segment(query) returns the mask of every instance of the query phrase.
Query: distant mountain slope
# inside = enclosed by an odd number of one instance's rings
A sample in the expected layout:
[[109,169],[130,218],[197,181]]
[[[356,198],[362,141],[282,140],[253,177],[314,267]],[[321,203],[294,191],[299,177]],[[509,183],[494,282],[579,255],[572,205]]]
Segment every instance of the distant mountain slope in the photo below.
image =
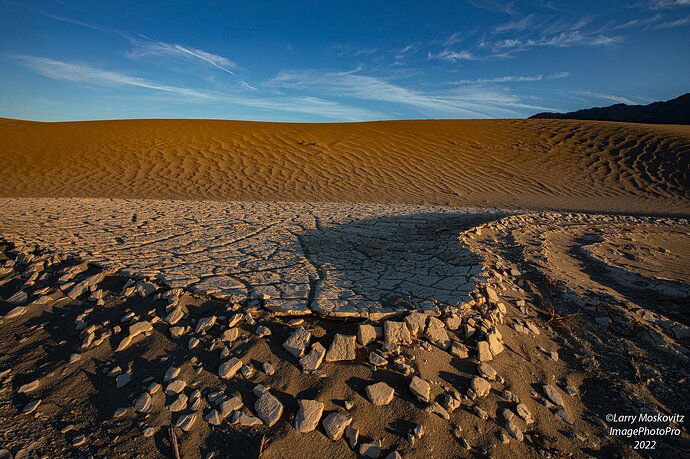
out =
[[598,107],[565,113],[554,113],[544,112],[533,115],[531,118],[569,119],[632,122],[658,124],[690,124],[690,92],[673,99],[666,101],[652,103],[648,105],[638,105],[616,104],[606,107]]

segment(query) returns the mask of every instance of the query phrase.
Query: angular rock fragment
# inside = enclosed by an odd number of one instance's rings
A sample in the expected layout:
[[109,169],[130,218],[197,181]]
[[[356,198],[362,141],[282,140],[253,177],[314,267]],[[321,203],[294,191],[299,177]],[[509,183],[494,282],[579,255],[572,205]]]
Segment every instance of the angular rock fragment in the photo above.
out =
[[376,330],[374,326],[369,324],[360,324],[357,329],[357,340],[361,346],[366,346],[372,342],[376,339]]
[[446,330],[445,325],[441,320],[435,317],[429,317],[425,335],[429,341],[436,345],[442,349],[447,349],[450,347],[451,343]]
[[384,321],[384,338],[386,346],[395,345],[408,345],[412,343],[412,339],[406,324],[403,322],[389,321]]
[[384,382],[378,382],[380,383],[373,384],[366,387],[367,398],[368,397],[372,404],[379,406],[386,405],[391,402],[394,396],[394,390]]
[[303,356],[310,339],[311,335],[309,332],[302,327],[300,327],[294,331],[287,340],[283,343],[283,347],[294,356],[298,358]]
[[300,432],[304,433],[313,431],[317,426],[321,418],[324,408],[324,404],[318,401],[301,399],[302,400],[298,400],[299,409],[295,419],[295,428]]
[[267,391],[265,391],[257,400],[254,407],[259,418],[263,420],[266,425],[270,427],[274,425],[278,421],[282,414],[283,410],[283,405],[279,400]]
[[339,440],[342,436],[346,427],[351,424],[352,418],[345,414],[340,412],[333,412],[326,416],[323,421],[322,424],[327,435],[330,439],[335,441]]
[[478,376],[474,376],[471,382],[470,387],[476,396],[480,398],[484,397],[489,394],[491,388],[491,384],[485,379]]
[[422,402],[427,403],[430,401],[430,393],[431,389],[430,384],[426,381],[414,375],[409,386],[410,391]]
[[240,369],[243,365],[242,361],[235,357],[221,364],[218,371],[218,374],[221,378],[226,379],[232,378]]
[[333,341],[326,354],[325,359],[328,362],[351,360],[355,359],[356,355],[355,351],[356,347],[355,342],[357,336],[349,335],[336,334]]
[[326,354],[326,350],[320,343],[316,342],[311,346],[310,353],[300,359],[300,364],[303,371],[314,371],[318,369],[322,362]]
[[559,406],[564,407],[564,403],[563,399],[561,395],[555,387],[549,384],[545,384],[543,387],[544,392],[550,401]]

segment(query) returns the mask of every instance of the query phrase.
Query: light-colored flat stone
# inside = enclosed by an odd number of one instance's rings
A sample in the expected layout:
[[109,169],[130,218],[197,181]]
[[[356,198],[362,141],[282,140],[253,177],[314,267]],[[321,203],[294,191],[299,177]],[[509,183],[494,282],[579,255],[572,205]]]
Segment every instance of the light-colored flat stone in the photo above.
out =
[[295,418],[295,428],[300,432],[304,433],[313,431],[317,426],[321,418],[324,408],[324,404],[318,401],[302,399],[298,401],[299,410]]

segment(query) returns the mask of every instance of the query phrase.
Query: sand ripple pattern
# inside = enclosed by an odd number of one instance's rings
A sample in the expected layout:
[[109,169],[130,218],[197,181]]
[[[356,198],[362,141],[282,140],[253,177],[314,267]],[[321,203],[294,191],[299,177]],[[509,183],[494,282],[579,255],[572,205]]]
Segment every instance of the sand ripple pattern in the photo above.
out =
[[480,259],[461,245],[457,237],[463,230],[508,215],[501,211],[405,205],[378,205],[269,203],[85,199],[28,199],[0,199],[0,233],[9,240],[39,245],[63,252],[78,254],[89,260],[160,280],[171,286],[183,287],[224,299],[258,298],[270,309],[285,313],[316,313],[323,316],[359,316],[384,315],[400,309],[399,300],[406,299],[405,307],[432,308],[431,300],[441,305],[467,301],[474,286],[473,277],[481,271]]
[[0,119],[0,155],[5,170],[12,172],[0,183],[0,197],[104,197],[108,198],[331,202],[399,203],[512,208],[547,208],[618,211],[686,212],[690,198],[690,126],[668,126],[561,120],[484,120],[400,121],[344,124],[301,124],[190,120],[143,120],[61,123],[38,123]]

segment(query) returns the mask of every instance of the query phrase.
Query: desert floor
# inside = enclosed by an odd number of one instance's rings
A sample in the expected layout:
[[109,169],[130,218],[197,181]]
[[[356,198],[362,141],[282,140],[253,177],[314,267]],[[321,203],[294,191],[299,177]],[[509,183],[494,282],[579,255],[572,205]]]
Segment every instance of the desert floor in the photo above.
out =
[[[690,453],[686,419],[625,420],[611,416],[651,414],[690,415],[688,379],[690,332],[690,127],[538,120],[389,122],[321,125],[159,120],[47,123],[0,120],[0,156],[6,171],[0,193],[0,450],[15,457],[290,457],[562,457],[680,457]],[[610,430],[637,427],[663,430],[627,436]]]

